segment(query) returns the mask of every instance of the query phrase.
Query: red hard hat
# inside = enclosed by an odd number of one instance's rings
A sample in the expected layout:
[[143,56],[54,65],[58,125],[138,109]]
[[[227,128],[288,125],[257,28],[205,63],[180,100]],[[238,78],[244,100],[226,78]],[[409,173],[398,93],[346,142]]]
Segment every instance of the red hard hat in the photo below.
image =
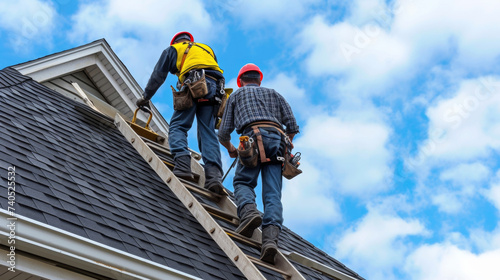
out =
[[176,38],[181,35],[185,34],[189,36],[190,37],[190,41],[193,42],[194,42],[193,36],[188,32],[184,31],[182,31],[177,33],[172,37],[172,39],[170,45],[173,45],[175,41]]
[[263,77],[263,75],[261,71],[258,66],[252,63],[248,63],[241,68],[238,74],[237,81],[238,88],[239,87],[241,87],[240,79],[243,73],[251,71],[257,71],[260,75],[260,81],[262,81]]

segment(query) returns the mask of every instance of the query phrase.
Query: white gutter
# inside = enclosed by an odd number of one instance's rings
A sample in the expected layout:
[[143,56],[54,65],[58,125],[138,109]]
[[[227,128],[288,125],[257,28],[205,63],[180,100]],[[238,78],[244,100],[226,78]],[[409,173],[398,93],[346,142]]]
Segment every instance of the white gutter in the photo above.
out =
[[341,280],[359,280],[359,279],[346,274],[339,271],[331,267],[327,266],[307,257],[295,252],[288,252],[282,251],[283,254],[289,259],[297,262],[307,267],[309,267],[319,271],[330,276],[337,278]]
[[[115,279],[141,279],[178,280],[195,279],[200,280],[202,279],[177,270],[131,254],[74,234],[20,215],[16,215],[15,226],[15,249],[22,251],[94,273]],[[0,238],[0,243],[6,246],[12,246],[6,243],[11,229],[6,226],[0,226],[0,234],[6,238]],[[0,215],[3,225],[7,225],[14,220],[7,220],[7,218],[14,218],[5,210],[0,208]]]

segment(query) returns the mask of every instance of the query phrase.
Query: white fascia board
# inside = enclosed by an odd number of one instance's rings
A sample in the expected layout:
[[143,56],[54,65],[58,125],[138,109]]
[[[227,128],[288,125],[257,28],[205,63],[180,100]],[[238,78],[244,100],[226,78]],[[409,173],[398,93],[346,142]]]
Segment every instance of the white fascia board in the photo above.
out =
[[12,67],[17,70],[24,75],[31,76],[32,73],[38,72],[43,70],[49,68],[88,56],[95,54],[103,50],[101,42],[97,41],[97,42],[80,47],[44,57]]
[[103,44],[102,46],[105,51],[103,51],[103,54],[106,58],[112,65],[115,70],[117,71],[124,81],[134,94],[136,97],[140,97],[142,94],[142,89],[137,82],[119,59],[112,50],[107,44]]
[[[180,280],[193,279],[202,280],[194,276],[131,254],[74,234],[20,215],[15,215],[15,228],[16,250],[24,251],[31,254],[36,255],[58,262],[84,270],[115,279],[165,279]],[[10,229],[6,226],[0,227],[1,238],[0,243],[6,246],[12,246],[7,244],[7,240],[10,234]],[[5,210],[0,208],[0,216],[4,226],[13,221],[6,218],[14,218]]]
[[[109,45],[103,43],[102,46],[105,51],[103,51],[103,54],[117,72],[134,95],[138,100],[143,94],[143,90],[128,70],[118,58],[109,46]],[[153,105],[153,114],[156,125],[158,125],[163,132],[168,133],[169,130],[168,125],[155,107]],[[135,103],[131,109],[134,112]]]
[[320,263],[319,262],[307,257],[295,252],[289,252],[281,251],[286,257],[303,265],[314,269],[320,271],[325,274],[335,277],[341,280],[357,280],[359,279],[346,274],[339,271],[333,268]]
[[118,83],[114,78],[112,75],[104,65],[101,60],[96,60],[96,65],[100,70],[116,91],[124,101],[133,113],[136,106],[129,98],[122,89]]
[[56,64],[46,65],[45,64],[46,68],[40,68],[34,72],[35,68],[29,69],[25,69],[25,71],[20,71],[22,75],[27,75],[37,82],[41,83],[63,75],[85,69],[85,68],[96,64],[97,59],[95,54],[89,54],[89,55],[72,59],[67,61],[60,61],[61,63]]

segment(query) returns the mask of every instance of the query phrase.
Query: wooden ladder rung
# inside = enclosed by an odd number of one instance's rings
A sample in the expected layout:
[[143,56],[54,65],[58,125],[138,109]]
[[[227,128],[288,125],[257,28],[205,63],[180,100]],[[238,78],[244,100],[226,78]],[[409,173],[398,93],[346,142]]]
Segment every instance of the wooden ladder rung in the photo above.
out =
[[273,265],[268,263],[249,255],[246,256],[255,264],[261,266],[279,273],[285,277],[285,279],[290,279],[292,275],[292,274],[285,271],[281,270],[277,268]]
[[205,197],[215,202],[219,201],[223,196],[202,188],[197,185],[195,185],[195,183],[179,178],[179,180],[183,183],[186,188],[192,192],[196,193]]
[[201,204],[212,216],[220,218],[236,226],[239,225],[239,218],[236,216],[209,205],[204,203],[201,203]]
[[150,140],[146,138],[144,138],[145,143],[151,148],[156,151],[160,151],[161,152],[169,155],[172,156],[172,155],[169,149],[167,149],[167,147],[161,145]]
[[146,138],[142,136],[139,137],[142,139],[145,143],[146,141],[146,144],[150,143],[167,150],[169,150],[169,148],[160,143],[157,142],[150,139]]
[[231,237],[233,239],[239,242],[260,250],[261,248],[261,243],[251,238],[246,237],[234,231],[224,227],[223,228],[227,235]]
[[162,161],[168,165],[173,167],[174,166],[174,162],[171,158],[167,158],[161,155],[157,154],[156,154]]

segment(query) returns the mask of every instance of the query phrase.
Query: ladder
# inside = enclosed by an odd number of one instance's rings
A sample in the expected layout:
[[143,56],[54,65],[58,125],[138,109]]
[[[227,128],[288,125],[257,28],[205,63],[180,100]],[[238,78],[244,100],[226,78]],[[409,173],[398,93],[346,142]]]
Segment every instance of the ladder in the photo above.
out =
[[[281,274],[285,280],[306,280],[279,249],[275,259],[275,265],[264,262],[248,253],[244,253],[237,243],[242,244],[260,251],[261,245],[261,232],[258,228],[250,239],[233,231],[239,224],[235,203],[228,197],[227,192],[223,195],[216,194],[204,189],[201,184],[204,180],[190,182],[176,177],[171,170],[173,166],[173,158],[168,147],[164,145],[162,141],[154,141],[154,137],[139,136],[141,128],[133,127],[118,114],[115,117],[115,124],[118,129],[159,176],[197,220],[246,278],[253,280],[266,279],[259,268]],[[199,177],[204,174],[193,174]]]

